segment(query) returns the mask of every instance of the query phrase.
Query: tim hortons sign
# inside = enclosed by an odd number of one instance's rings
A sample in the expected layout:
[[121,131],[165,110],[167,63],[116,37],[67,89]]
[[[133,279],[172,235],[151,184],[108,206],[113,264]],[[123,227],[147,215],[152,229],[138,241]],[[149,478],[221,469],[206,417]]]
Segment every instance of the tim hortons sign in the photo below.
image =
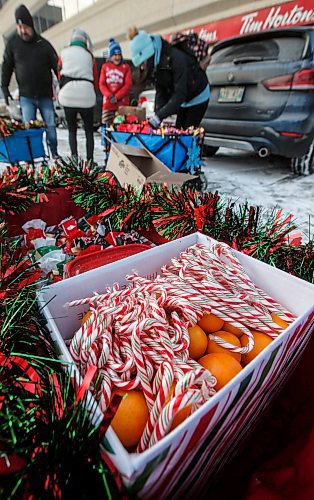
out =
[[279,5],[259,10],[206,24],[197,26],[184,32],[194,32],[198,33],[200,38],[211,43],[234,36],[260,32],[265,30],[297,26],[300,25],[314,24],[314,0],[302,0],[295,2],[289,2]]

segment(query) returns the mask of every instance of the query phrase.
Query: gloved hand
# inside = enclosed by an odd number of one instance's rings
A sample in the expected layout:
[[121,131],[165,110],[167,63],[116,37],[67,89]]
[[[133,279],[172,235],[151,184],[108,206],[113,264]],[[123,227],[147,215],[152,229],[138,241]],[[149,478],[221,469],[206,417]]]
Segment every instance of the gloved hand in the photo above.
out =
[[161,123],[161,121],[157,114],[153,114],[149,119],[148,122],[152,128],[159,128]]
[[111,95],[109,98],[109,100],[111,104],[115,104],[117,103],[117,99],[115,95]]
[[13,100],[13,97],[12,97],[8,88],[9,87],[2,87],[2,91],[4,96],[5,102],[7,106],[9,105],[9,101],[10,99]]

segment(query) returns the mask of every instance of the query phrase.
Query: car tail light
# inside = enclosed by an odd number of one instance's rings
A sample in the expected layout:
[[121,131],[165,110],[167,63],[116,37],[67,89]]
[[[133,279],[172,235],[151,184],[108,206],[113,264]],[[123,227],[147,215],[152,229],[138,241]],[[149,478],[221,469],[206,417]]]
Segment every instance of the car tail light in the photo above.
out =
[[138,103],[140,104],[144,104],[142,103],[147,102],[147,98],[145,96],[141,96],[140,98],[139,96],[139,100]]
[[280,132],[280,135],[284,137],[300,138],[303,137],[303,134],[299,133],[289,132]]
[[305,69],[301,70],[294,74],[292,85],[292,90],[314,90],[314,68],[312,69]]
[[302,90],[306,91],[310,90],[314,90],[314,69],[304,69],[292,74],[282,75],[277,77],[266,80],[262,82],[265,87],[269,90],[273,91],[288,90]]
[[265,87],[269,90],[290,90],[291,88],[292,83],[293,79],[293,74],[287,74],[289,75],[284,75],[269,79],[262,82]]

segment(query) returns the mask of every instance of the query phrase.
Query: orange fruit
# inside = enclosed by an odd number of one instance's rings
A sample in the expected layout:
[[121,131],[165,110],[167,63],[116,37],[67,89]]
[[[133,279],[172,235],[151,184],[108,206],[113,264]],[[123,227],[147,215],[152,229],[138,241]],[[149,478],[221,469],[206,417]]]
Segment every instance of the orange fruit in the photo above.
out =
[[244,333],[244,331],[239,328],[234,326],[230,323],[229,322],[225,322],[223,326],[223,330],[229,332],[238,337],[241,337]]
[[128,391],[118,390],[114,392],[123,397],[111,423],[111,425],[121,442],[126,448],[131,449],[135,447],[139,442],[148,419],[149,413],[143,392],[132,390]]
[[84,316],[81,321],[81,326],[83,326],[89,318],[91,315],[91,311],[89,310]]
[[205,333],[212,333],[214,332],[222,329],[224,322],[223,320],[218,317],[214,314],[210,313],[205,315],[199,320],[197,324],[203,329]]
[[[206,352],[207,354],[221,352],[228,354],[233,357],[240,362],[241,360],[241,354],[239,353],[233,352],[228,349],[221,346],[215,341],[208,338],[208,342]],[[221,338],[225,341],[237,347],[241,347],[240,340],[236,336],[229,332],[222,330],[217,331],[213,334]]]
[[194,326],[189,328],[188,327],[189,337],[190,337],[189,354],[192,359],[197,359],[202,356],[205,352],[207,347],[207,337],[204,331],[197,325]]
[[192,405],[188,405],[180,410],[175,416],[173,419],[170,429],[171,432],[174,429],[184,421],[191,414],[192,410]]
[[272,320],[278,325],[285,329],[290,325],[275,313],[271,313]]
[[[242,355],[242,361],[244,365],[248,364],[251,361],[262,351],[272,342],[272,338],[266,334],[252,329],[252,333],[254,338],[254,346],[252,350],[248,353]],[[245,333],[240,339],[241,345],[246,346],[248,342],[248,338]]]
[[198,363],[211,372],[213,376],[217,379],[217,383],[214,388],[218,391],[223,387],[234,377],[242,370],[242,366],[238,361],[228,354],[223,353],[219,352],[220,353],[211,353],[204,356],[198,360]]

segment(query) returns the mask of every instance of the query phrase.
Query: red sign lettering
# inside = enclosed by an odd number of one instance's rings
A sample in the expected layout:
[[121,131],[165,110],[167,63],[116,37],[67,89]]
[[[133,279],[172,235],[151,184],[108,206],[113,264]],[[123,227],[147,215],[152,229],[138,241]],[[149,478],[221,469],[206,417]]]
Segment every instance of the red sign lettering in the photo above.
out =
[[313,0],[302,0],[286,3],[276,6],[259,10],[206,24],[197,26],[189,29],[184,30],[184,32],[195,32],[199,34],[199,37],[209,43],[213,43],[220,40],[239,35],[255,33],[271,29],[290,27],[309,24],[314,24],[314,11]]

